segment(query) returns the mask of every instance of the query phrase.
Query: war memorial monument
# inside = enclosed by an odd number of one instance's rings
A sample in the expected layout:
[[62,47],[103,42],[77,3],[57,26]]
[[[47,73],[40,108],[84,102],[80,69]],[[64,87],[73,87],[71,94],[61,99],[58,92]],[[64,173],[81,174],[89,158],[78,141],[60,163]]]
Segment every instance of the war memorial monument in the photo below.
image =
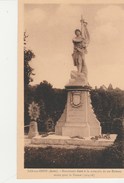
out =
[[[32,136],[31,143],[33,144],[42,145],[60,146],[64,147],[69,146],[77,147],[78,146],[86,148],[104,148],[110,145],[114,142],[116,138],[116,134],[110,134],[110,139],[105,139],[103,136],[101,127],[99,122],[94,112],[91,102],[90,93],[91,87],[88,82],[88,72],[85,60],[85,56],[87,53],[87,48],[90,41],[90,36],[87,27],[87,23],[81,16],[81,29],[75,29],[75,36],[72,40],[73,46],[74,47],[72,55],[73,63],[75,67],[76,65],[76,70],[71,71],[70,78],[68,82],[65,86],[67,93],[67,101],[63,112],[60,118],[57,122],[55,128],[55,133],[44,136],[38,134],[36,122],[33,131],[34,136],[30,135],[32,134],[32,130],[29,131],[30,136]],[[96,141],[96,137],[98,137]]]
[[87,52],[87,47],[89,43],[90,39],[87,27],[87,22],[85,22],[82,18],[81,20],[81,30],[77,29],[76,28],[75,33],[76,37],[73,38],[74,50],[72,55],[74,64],[77,68],[77,71],[71,71],[71,78],[68,83],[65,87],[68,92],[67,103],[64,111],[62,115],[55,128],[55,132],[57,135],[68,136],[79,136],[83,137],[96,136],[101,135],[101,128],[100,123],[97,119],[92,108],[89,91],[91,87],[89,86],[88,81],[88,74],[87,67],[85,61],[85,55]]

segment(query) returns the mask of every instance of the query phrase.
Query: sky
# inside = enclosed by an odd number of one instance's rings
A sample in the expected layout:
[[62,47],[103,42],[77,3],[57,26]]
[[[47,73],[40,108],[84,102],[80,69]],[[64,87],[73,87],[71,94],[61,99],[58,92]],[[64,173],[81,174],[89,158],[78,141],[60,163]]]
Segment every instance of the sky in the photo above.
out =
[[82,13],[84,18],[88,23],[88,28],[90,36],[90,43],[87,49],[88,53],[86,54],[85,59],[88,69],[88,79],[89,83],[92,87],[104,85],[107,86],[111,83],[115,89],[117,87],[124,89],[124,83],[123,79],[124,71],[124,5],[118,4],[114,5],[110,4],[47,4],[26,4],[24,10],[24,28],[29,36],[27,40],[27,48],[31,49],[35,53],[35,58],[31,61],[30,65],[34,70],[35,76],[33,76],[33,82],[30,84],[33,85],[38,84],[44,80],[46,80],[53,85],[53,87],[59,88],[63,88],[69,82],[70,76],[70,72],[77,69],[73,64],[72,56],[73,48],[72,39],[75,35],[74,34],[74,30],[78,28],[80,29],[80,20]]

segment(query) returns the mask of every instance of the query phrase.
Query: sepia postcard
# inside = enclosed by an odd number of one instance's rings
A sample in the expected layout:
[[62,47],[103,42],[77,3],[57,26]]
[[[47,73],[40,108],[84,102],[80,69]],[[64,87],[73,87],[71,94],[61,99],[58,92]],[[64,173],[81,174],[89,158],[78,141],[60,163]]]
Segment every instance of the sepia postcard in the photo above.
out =
[[18,96],[18,110],[17,133],[17,179],[67,179],[124,178],[124,80],[123,82],[124,69],[124,2],[111,0],[66,0],[19,0],[18,5]]

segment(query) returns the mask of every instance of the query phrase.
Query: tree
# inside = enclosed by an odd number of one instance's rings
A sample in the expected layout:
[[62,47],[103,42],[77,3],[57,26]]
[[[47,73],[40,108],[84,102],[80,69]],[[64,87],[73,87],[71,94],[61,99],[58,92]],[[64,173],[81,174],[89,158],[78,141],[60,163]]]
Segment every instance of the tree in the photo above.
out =
[[108,87],[108,90],[111,91],[113,90],[113,87],[111,83],[110,83]]
[[120,90],[112,89],[111,85],[109,90],[101,90],[101,88],[97,89],[91,91],[91,97],[92,103],[95,113],[97,116],[97,117],[101,123],[102,129],[104,134],[105,133],[116,133],[118,127],[119,129],[121,128],[117,126],[120,125],[119,122],[115,123],[115,121],[118,117],[118,119],[123,116],[122,115],[124,110],[124,91],[122,90]]
[[33,70],[33,68],[31,68],[30,64],[29,64],[33,57],[34,58],[35,57],[34,52],[33,54],[32,50],[27,49],[26,46],[26,42],[28,35],[27,37],[26,32],[24,32],[24,84],[25,98],[26,96],[26,95],[28,91],[27,92],[29,84],[29,83],[33,81],[32,77],[30,76],[34,75]]
[[55,124],[60,117],[64,109],[66,101],[67,95],[66,91],[61,89],[55,89],[51,84],[46,81],[42,81],[40,84],[35,87],[34,94],[34,100],[39,104],[41,112],[40,110],[40,113],[39,128],[40,131],[44,131],[47,130],[46,127],[47,123],[49,120],[53,122]]
[[30,101],[29,103],[30,99],[30,90],[29,83],[33,81],[32,77],[30,76],[34,75],[33,70],[33,68],[31,68],[30,64],[29,64],[32,59],[33,58],[35,57],[34,52],[33,54],[32,50],[27,49],[26,44],[27,39],[28,35],[27,37],[26,32],[24,32],[24,123],[25,125],[29,124],[29,119],[30,121],[28,113],[28,108]]

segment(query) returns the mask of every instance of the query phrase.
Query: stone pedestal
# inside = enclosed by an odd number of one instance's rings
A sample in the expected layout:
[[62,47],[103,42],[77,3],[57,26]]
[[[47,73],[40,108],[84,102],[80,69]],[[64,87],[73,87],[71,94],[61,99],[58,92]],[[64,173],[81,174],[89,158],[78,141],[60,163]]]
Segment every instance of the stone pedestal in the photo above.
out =
[[66,85],[66,90],[68,91],[67,102],[67,103],[64,110],[62,115],[57,123],[55,127],[55,134],[58,135],[74,137],[75,136],[85,137],[96,136],[101,135],[101,128],[100,123],[97,119],[92,108],[90,96],[89,92],[90,90],[90,88],[87,83],[87,85],[80,85],[82,84],[81,80],[74,80],[72,78],[68,85]]
[[29,133],[28,134],[28,138],[32,138],[38,135],[39,135],[38,130],[37,122],[33,121],[31,123],[30,121]]

